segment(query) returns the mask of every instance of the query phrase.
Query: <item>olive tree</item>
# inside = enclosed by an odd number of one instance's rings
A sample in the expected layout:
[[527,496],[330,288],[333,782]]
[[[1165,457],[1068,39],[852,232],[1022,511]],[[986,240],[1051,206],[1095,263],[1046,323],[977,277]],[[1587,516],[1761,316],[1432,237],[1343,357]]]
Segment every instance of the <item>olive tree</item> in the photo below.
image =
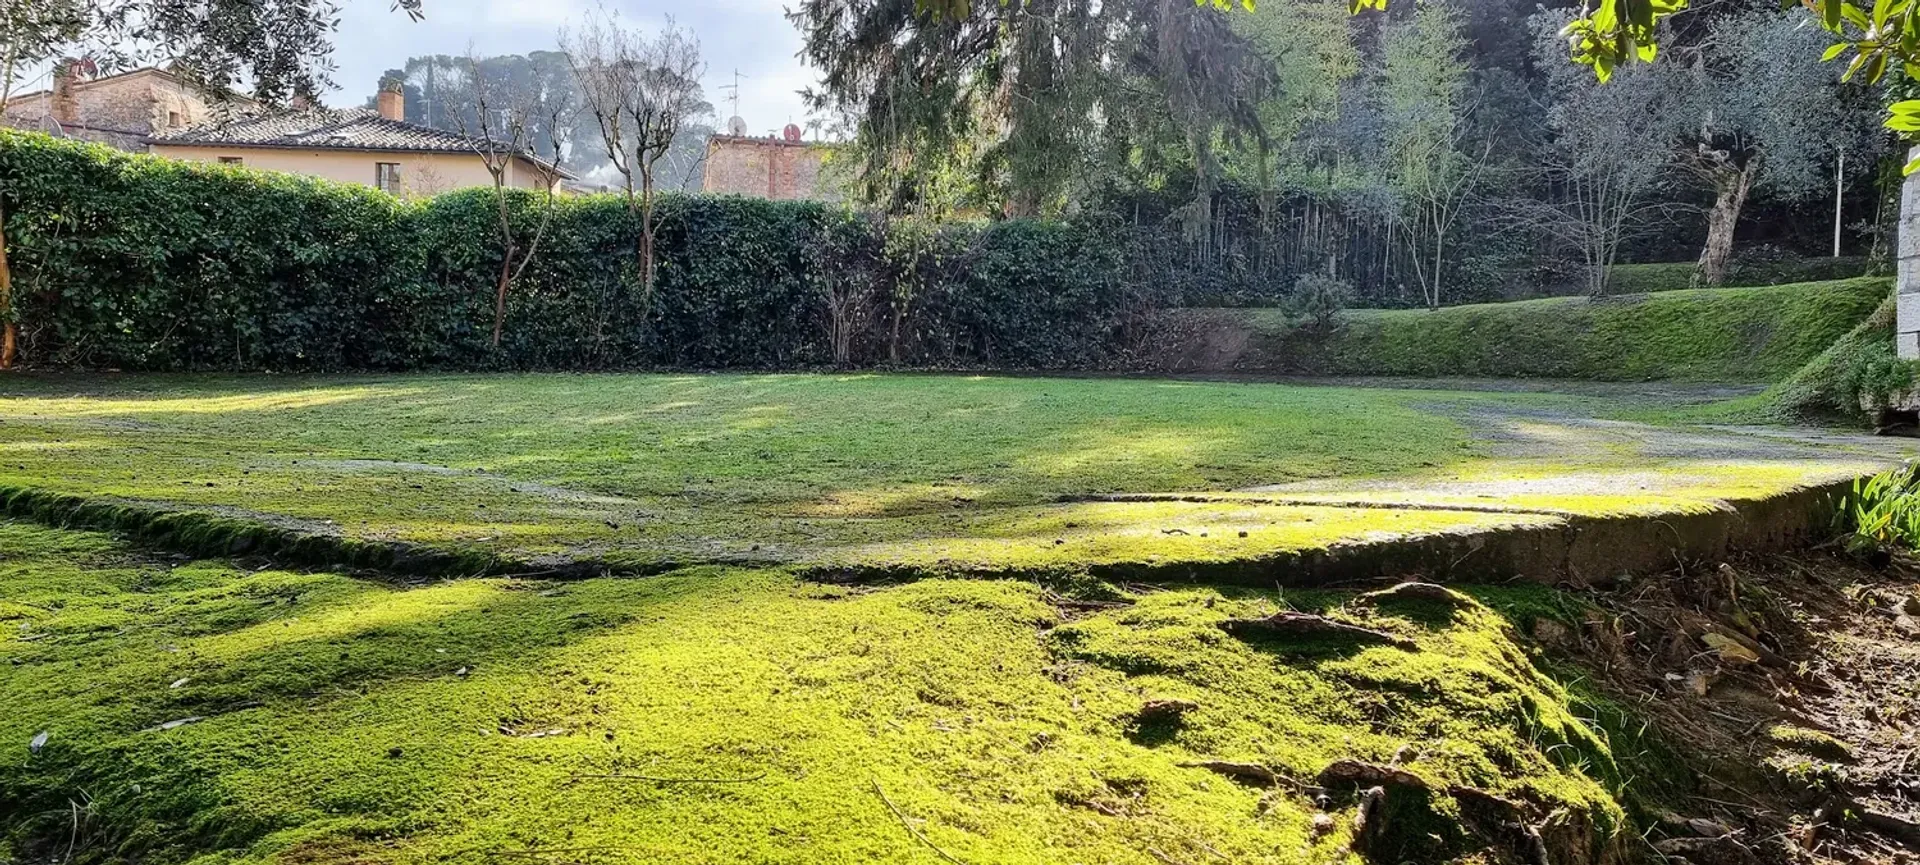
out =
[[1876,146],[1874,99],[1840,80],[1817,62],[1831,41],[1802,12],[1783,15],[1764,0],[1765,6],[1753,6],[1720,17],[1700,43],[1675,50],[1660,62],[1684,69],[1682,95],[1667,114],[1693,120],[1677,139],[1679,163],[1701,180],[1710,194],[1706,238],[1698,263],[1700,281],[1711,286],[1724,283],[1731,258],[1737,224],[1746,202],[1758,192],[1784,200],[1802,200],[1831,189],[1829,169],[1849,151],[1859,156]]

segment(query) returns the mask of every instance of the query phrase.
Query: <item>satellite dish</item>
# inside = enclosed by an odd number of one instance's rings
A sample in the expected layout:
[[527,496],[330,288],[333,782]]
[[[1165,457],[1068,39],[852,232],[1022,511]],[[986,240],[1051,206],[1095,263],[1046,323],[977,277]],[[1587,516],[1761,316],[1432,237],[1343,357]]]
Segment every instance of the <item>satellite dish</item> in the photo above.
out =
[[747,135],[747,127],[744,119],[736,115],[729,119],[727,125],[728,133],[733,136],[738,137]]

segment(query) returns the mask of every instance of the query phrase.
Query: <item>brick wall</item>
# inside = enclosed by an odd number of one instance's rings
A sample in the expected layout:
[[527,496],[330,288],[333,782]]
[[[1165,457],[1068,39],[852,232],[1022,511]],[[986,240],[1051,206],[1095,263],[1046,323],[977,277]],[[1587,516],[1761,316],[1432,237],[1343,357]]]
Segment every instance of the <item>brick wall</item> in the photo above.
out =
[[820,175],[826,149],[817,144],[762,138],[715,135],[709,141],[702,186],[704,192],[741,195],[778,200],[837,198],[831,191],[822,187]]

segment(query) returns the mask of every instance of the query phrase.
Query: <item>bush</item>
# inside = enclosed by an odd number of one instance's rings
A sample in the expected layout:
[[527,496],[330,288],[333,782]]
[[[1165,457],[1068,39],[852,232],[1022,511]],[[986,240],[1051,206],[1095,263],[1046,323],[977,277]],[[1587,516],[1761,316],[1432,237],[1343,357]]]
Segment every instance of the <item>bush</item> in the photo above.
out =
[[1307,274],[1296,279],[1285,308],[1289,315],[1322,330],[1332,329],[1340,312],[1351,303],[1354,295],[1351,285],[1343,280],[1323,274]]
[[[1126,262],[1117,232],[1106,223],[1033,221],[938,226],[876,219],[824,204],[707,196],[664,195],[657,209],[657,276],[650,293],[637,278],[638,223],[617,195],[560,198],[537,255],[510,291],[502,345],[491,346],[494,288],[501,260],[493,189],[469,189],[411,204],[365,187],[227,166],[173,161],[0,129],[0,182],[26,360],[40,365],[147,369],[283,370],[702,367],[778,367],[888,363],[939,366],[1063,367],[1092,363],[1112,350],[1129,322],[1159,299],[1122,279]],[[544,212],[544,195],[510,189],[509,213],[521,243],[531,238]]]

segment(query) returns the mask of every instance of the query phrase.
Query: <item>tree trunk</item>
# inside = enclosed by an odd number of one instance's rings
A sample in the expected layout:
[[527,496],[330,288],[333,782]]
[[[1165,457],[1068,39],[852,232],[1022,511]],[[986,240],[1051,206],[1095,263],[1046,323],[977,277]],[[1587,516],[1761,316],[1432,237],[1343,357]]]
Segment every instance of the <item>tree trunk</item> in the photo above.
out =
[[1725,171],[1716,176],[1716,198],[1709,215],[1706,242],[1696,269],[1703,285],[1718,286],[1725,282],[1733,245],[1735,228],[1760,162],[1760,158],[1755,156],[1739,169]]
[[640,244],[639,248],[643,302],[650,306],[654,284],[655,268],[654,237],[654,205],[653,182],[650,170],[642,170],[642,219]]
[[513,244],[508,244],[497,282],[492,338],[492,347],[498,350],[502,337],[506,300],[509,287],[513,258],[516,252]]
[[1841,256],[1842,238],[1842,215],[1844,188],[1845,153],[1843,149],[1837,157],[1835,187],[1832,257],[1837,258]]
[[4,319],[4,330],[0,334],[0,370],[11,369],[16,357],[18,335],[13,306],[12,277],[8,260],[4,227],[4,213],[0,211],[0,319]]

